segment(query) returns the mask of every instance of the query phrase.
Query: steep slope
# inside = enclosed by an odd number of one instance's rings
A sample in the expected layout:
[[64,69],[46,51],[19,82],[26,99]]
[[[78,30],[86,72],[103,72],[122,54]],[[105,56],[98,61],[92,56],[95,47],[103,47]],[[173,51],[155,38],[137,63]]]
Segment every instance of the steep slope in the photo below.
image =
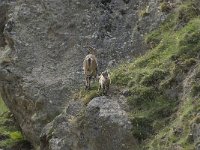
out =
[[172,15],[157,29],[146,36],[146,42],[153,48],[143,56],[130,63],[123,64],[112,72],[112,83],[122,88],[126,88],[126,93],[129,105],[131,107],[130,116],[132,120],[133,129],[132,130],[133,135],[140,141],[141,149],[150,149],[154,150],[167,149],[172,150],[183,149],[188,150],[199,149],[199,97],[199,75],[200,37],[200,8],[199,10],[200,2],[196,0],[192,1],[186,1],[177,7]]
[[0,2],[9,6],[3,14],[4,19],[1,25],[0,35],[4,41],[1,46],[0,73],[1,85],[0,91],[3,99],[15,117],[27,139],[32,142],[36,148],[39,144],[39,137],[42,130],[45,125],[50,122],[59,114],[60,114],[71,99],[71,92],[82,85],[83,78],[81,65],[84,55],[88,52],[83,46],[92,45],[97,48],[100,70],[104,70],[110,60],[114,62],[124,59],[129,59],[135,55],[132,54],[140,54],[147,50],[147,46],[143,41],[144,34],[158,26],[160,22],[164,21],[167,15],[167,11],[159,11],[159,7],[161,3],[155,0],[147,0],[143,1],[137,0],[132,1],[126,0],[75,0],[71,1],[67,0],[58,0],[54,1],[48,0],[28,0],[8,1],[4,0]]
[[[172,150],[183,149],[188,150],[199,149],[199,77],[200,31],[200,12],[199,8],[200,4],[198,0],[190,1],[188,0],[176,6],[174,13],[170,15],[166,21],[157,29],[146,35],[146,42],[152,48],[147,53],[131,62],[124,63],[112,70],[112,87],[108,97],[106,99],[102,97],[93,98],[101,94],[97,91],[97,87],[94,83],[91,91],[80,90],[80,93],[74,95],[81,107],[78,116],[74,115],[68,116],[73,109],[69,107],[66,112],[48,125],[42,137],[44,141],[42,143],[51,149],[61,149],[65,146],[74,149],[90,149],[123,149],[120,146],[124,144],[124,149],[148,149],[157,150],[163,149]],[[127,99],[129,108],[125,110],[129,115],[132,125],[132,133],[134,138],[130,141],[138,140],[139,144],[132,143],[132,148],[125,146],[129,145],[129,141],[124,143],[120,139],[117,148],[113,146],[114,140],[107,145],[112,147],[106,147],[101,141],[111,141],[108,135],[103,136],[104,140],[97,140],[102,139],[101,132],[108,131],[105,124],[114,118],[120,122],[120,117],[114,117],[116,114],[112,111],[113,106],[117,106],[113,103],[117,103],[122,110],[127,107],[119,104],[123,103],[126,105],[126,97]],[[102,120],[106,120],[102,126],[98,126]],[[85,109],[80,99],[87,105]],[[110,107],[110,113],[104,109]],[[120,129],[119,125],[116,133],[119,133]],[[114,99],[111,106],[108,104]],[[60,129],[54,128],[59,125]],[[72,142],[68,136],[73,138]],[[115,134],[110,130],[111,135]],[[109,124],[114,128],[114,124]],[[96,105],[99,102],[103,103]]]

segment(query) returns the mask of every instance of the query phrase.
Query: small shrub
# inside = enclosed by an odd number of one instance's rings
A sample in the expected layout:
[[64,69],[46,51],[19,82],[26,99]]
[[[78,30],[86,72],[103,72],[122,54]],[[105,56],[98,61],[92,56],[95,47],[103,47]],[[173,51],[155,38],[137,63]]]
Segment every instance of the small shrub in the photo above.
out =
[[191,67],[195,65],[196,65],[197,61],[197,60],[193,58],[188,58],[190,59],[186,59],[181,65],[182,70],[185,74],[186,73],[190,70],[191,70]]
[[160,4],[160,8],[161,12],[169,12],[171,9],[171,7],[169,3],[167,2],[163,2]]
[[200,85],[196,84],[194,84],[191,90],[191,96],[193,96],[194,97],[199,95],[200,93]]
[[189,68],[197,63],[197,60],[193,58],[191,58],[184,61],[184,66],[188,68]]
[[170,116],[174,111],[174,106],[172,105],[173,103],[165,105],[164,105],[158,108],[153,112],[152,117],[153,118],[158,119],[162,119]]
[[132,131],[133,134],[135,138],[137,138],[140,143],[141,141],[146,139],[151,135],[155,132],[154,131],[153,128],[151,124],[152,124],[152,120],[146,119],[148,118],[140,117],[135,117],[137,118],[133,118],[131,121],[133,126]]
[[191,2],[191,3],[180,6],[178,13],[178,21],[181,22],[187,23],[192,19],[198,16],[199,14],[200,16],[200,11],[198,7],[195,2]]
[[141,84],[147,86],[156,86],[160,81],[166,77],[167,73],[164,71],[160,69],[154,69],[152,73],[146,76],[145,75],[141,81]]
[[131,90],[132,96],[131,95],[128,99],[129,104],[133,106],[140,106],[145,105],[145,104],[155,100],[155,96],[156,97],[158,93],[157,93],[156,89],[155,89],[151,87],[139,86],[135,86],[137,87],[133,87]]
[[17,131],[13,132],[11,132],[10,135],[11,139],[16,140],[22,140],[23,138],[21,132]]

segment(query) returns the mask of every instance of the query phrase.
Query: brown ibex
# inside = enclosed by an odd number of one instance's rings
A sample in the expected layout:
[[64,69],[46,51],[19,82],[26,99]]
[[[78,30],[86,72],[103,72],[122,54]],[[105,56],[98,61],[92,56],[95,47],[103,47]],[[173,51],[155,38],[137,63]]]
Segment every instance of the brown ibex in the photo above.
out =
[[90,89],[90,82],[93,76],[94,77],[96,78],[97,76],[97,69],[98,65],[97,63],[97,59],[95,55],[95,49],[91,47],[89,47],[89,53],[85,58],[83,62],[83,67],[85,78],[86,86],[85,84],[86,88],[85,86],[86,89]]

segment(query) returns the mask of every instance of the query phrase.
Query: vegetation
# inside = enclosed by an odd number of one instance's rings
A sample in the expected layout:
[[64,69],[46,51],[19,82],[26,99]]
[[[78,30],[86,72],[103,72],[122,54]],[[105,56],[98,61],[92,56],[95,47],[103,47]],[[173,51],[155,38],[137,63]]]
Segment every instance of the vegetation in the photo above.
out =
[[0,115],[4,114],[3,113],[8,111],[8,109],[1,98],[0,99]]
[[98,84],[96,83],[91,85],[91,89],[90,90],[86,90],[83,88],[82,88],[77,92],[74,94],[73,98],[76,99],[81,99],[86,106],[93,98],[101,95],[100,91],[99,93],[98,90]]
[[[194,141],[189,140],[189,136],[191,132],[190,126],[194,120],[200,106],[199,101],[200,85],[197,81],[200,79],[188,79],[192,75],[191,71],[198,70],[199,62],[198,62],[200,51],[200,22],[198,0],[189,1],[189,0],[179,6],[175,11],[158,29],[147,35],[145,40],[151,49],[151,50],[141,57],[130,63],[124,64],[112,71],[112,84],[123,87],[128,87],[131,93],[131,94],[128,98],[128,102],[131,108],[130,118],[131,118],[133,126],[133,135],[140,141],[141,145],[145,144],[144,149],[172,149],[173,144],[177,144],[186,149],[194,149]],[[184,84],[189,85],[185,88]],[[177,114],[181,115],[177,118]],[[188,81],[187,84],[184,82]]]
[[19,142],[23,141],[24,140],[22,135],[20,131],[19,130],[16,125],[12,114],[10,113],[1,98],[0,101],[0,148],[8,148],[13,146]]
[[172,9],[169,3],[167,2],[164,2],[160,3],[160,10],[163,12],[168,12]]
[[[192,129],[191,127],[193,123],[200,123],[200,118],[197,116],[200,109],[200,65],[199,61],[200,51],[200,2],[197,0],[185,0],[183,3],[176,7],[174,11],[159,28],[146,35],[145,40],[146,44],[149,45],[150,49],[146,54],[136,59],[130,63],[124,63],[112,70],[111,75],[112,85],[120,89],[127,88],[129,89],[128,101],[131,111],[129,115],[133,125],[132,133],[139,140],[142,149],[159,149],[174,149],[174,147],[179,146],[186,150],[194,149],[196,142],[192,136]],[[97,91],[97,84],[89,91],[81,90],[77,97],[83,99],[84,103],[86,104],[93,98],[100,95]],[[167,11],[171,9],[165,1],[161,1],[161,6],[162,11]],[[147,10],[141,11],[140,15],[144,17]]]

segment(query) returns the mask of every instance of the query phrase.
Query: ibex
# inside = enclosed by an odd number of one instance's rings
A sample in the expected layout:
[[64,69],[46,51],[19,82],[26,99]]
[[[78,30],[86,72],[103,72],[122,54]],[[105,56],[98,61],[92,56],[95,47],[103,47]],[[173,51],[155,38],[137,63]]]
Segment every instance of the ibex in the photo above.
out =
[[97,63],[97,59],[95,55],[95,49],[91,47],[89,47],[89,53],[85,58],[83,62],[83,67],[85,78],[86,85],[85,86],[86,89],[90,89],[90,82],[93,76],[94,77],[96,78],[97,76],[97,69],[98,65]]
[[103,94],[107,94],[108,90],[109,90],[110,84],[111,82],[110,77],[107,71],[104,71],[104,73],[103,71],[99,77],[99,91],[102,89]]

